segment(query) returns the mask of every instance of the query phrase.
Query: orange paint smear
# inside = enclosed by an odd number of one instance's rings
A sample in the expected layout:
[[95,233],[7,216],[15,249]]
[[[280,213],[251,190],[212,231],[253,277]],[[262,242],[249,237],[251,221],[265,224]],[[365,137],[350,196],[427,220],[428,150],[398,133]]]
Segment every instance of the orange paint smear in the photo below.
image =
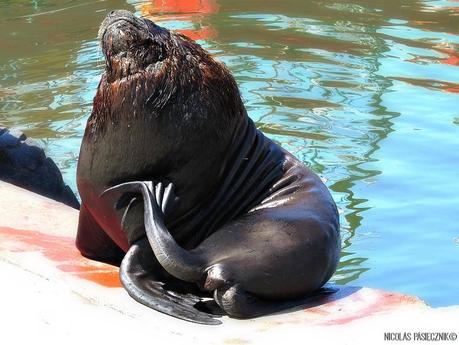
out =
[[[352,321],[366,317],[368,317],[379,313],[386,312],[394,308],[398,308],[402,305],[419,303],[419,301],[417,298],[400,294],[382,291],[379,291],[379,296],[374,302],[366,304],[363,308],[355,312],[349,312],[347,316],[342,317],[332,320],[327,323],[334,325],[339,325],[346,324]],[[348,301],[351,305],[354,301]],[[360,301],[360,296],[356,296]]]
[[64,272],[80,278],[94,282],[105,287],[121,287],[119,277],[118,268],[110,265],[104,264],[87,259],[82,256],[75,246],[75,240],[70,237],[50,235],[36,231],[28,230],[21,230],[5,227],[0,227],[0,250],[5,250],[13,252],[39,252],[44,256],[53,262],[58,269]]
[[[394,309],[399,308],[404,305],[410,305],[422,303],[419,299],[415,297],[381,290],[377,290],[377,294],[375,299],[370,301],[362,296],[362,291],[357,291],[345,297],[333,300],[333,294],[328,302],[324,301],[320,306],[305,309],[304,312],[318,315],[319,323],[325,325],[341,325],[349,323],[356,320],[368,317]],[[359,304],[362,306],[356,308]]]

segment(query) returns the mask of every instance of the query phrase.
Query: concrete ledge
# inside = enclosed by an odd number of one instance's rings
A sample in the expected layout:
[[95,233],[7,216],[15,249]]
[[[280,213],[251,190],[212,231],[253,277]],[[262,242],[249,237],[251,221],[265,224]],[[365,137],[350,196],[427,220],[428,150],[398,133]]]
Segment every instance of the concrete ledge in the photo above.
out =
[[339,292],[322,299],[319,304],[302,306],[293,311],[247,321],[241,321],[223,317],[223,324],[219,326],[204,326],[181,321],[154,311],[139,304],[129,297],[119,283],[117,268],[83,258],[74,246],[78,212],[70,207],[0,181],[0,270],[2,277],[0,293],[2,339],[9,339],[6,344],[42,340],[48,343],[94,343],[98,341],[108,344],[133,342],[137,341],[212,344],[267,344],[280,342],[292,344],[302,344],[334,341],[343,344],[369,344],[388,343],[384,339],[384,332],[400,333],[409,332],[459,332],[459,306],[444,308],[431,308],[416,297],[361,287],[339,287]]

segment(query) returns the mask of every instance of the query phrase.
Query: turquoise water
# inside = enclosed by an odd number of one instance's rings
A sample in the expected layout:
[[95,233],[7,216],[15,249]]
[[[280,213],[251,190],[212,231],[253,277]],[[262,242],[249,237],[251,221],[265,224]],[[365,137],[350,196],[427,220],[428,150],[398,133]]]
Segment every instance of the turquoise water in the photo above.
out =
[[103,65],[103,59],[96,40],[98,25],[109,10],[123,8],[148,16],[162,25],[189,34],[227,64],[236,77],[249,113],[263,131],[308,164],[326,181],[341,212],[343,247],[341,264],[333,279],[335,283],[370,286],[418,295],[436,307],[459,303],[459,1],[354,1],[350,2],[290,0],[286,1],[172,0],[141,2],[127,1],[67,1],[0,1],[0,122],[23,130],[40,141],[62,170],[67,183],[75,189],[75,169],[81,139]]

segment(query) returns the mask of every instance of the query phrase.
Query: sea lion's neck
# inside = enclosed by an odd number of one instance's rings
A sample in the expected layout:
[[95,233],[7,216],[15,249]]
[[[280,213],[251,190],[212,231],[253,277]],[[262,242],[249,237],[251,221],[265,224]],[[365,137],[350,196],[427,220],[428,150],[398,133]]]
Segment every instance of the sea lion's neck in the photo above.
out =
[[242,213],[247,211],[267,196],[270,186],[283,175],[282,166],[284,159],[284,155],[281,149],[275,145],[259,131],[255,127],[254,123],[247,117],[235,131],[231,143],[228,147],[225,160],[222,166],[218,184],[205,200],[178,219],[170,222],[169,226],[174,236],[180,244],[188,248],[193,248],[206,238],[222,225]]

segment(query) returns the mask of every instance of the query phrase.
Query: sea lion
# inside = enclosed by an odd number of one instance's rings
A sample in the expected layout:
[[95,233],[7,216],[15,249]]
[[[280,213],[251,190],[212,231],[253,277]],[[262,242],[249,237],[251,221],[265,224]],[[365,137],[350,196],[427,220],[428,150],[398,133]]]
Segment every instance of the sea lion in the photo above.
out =
[[199,302],[202,296],[213,296],[219,307],[231,317],[248,318],[275,311],[282,302],[305,296],[319,289],[333,274],[339,261],[340,241],[338,212],[330,193],[319,177],[291,154],[263,135],[249,118],[241,99],[237,85],[229,70],[193,41],[125,11],[112,11],[101,24],[99,35],[106,65],[94,99],[93,110],[87,124],[78,161],[77,182],[82,202],[77,240],[77,245],[83,255],[99,260],[119,264],[121,280],[128,293],[138,301],[157,310],[186,320],[211,324],[219,323]]
[[75,195],[69,186],[64,183],[61,172],[52,159],[47,157],[43,149],[32,139],[26,136],[22,131],[5,127],[0,124],[0,180],[7,182],[63,203],[74,208],[78,209],[80,205]]

